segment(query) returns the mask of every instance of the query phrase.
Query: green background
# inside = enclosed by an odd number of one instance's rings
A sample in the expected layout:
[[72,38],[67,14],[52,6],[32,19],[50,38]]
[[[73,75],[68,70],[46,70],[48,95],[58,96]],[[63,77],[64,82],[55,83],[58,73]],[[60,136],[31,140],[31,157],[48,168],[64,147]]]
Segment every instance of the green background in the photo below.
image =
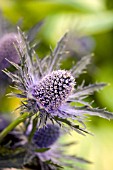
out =
[[[91,98],[95,99],[94,106],[98,106],[102,108],[107,108],[108,110],[113,112],[113,1],[107,0],[53,0],[44,0],[40,1],[36,0],[0,0],[0,8],[2,12],[6,19],[15,24],[20,20],[22,21],[22,30],[26,31],[40,20],[45,20],[45,23],[39,34],[39,39],[41,40],[41,44],[39,48],[39,53],[41,57],[48,53],[50,46],[54,47],[57,42],[62,35],[68,30],[72,30],[75,34],[80,30],[80,34],[91,37],[95,43],[94,50],[93,49],[94,55],[93,60],[87,75],[83,75],[80,79],[86,78],[87,83],[100,82],[106,82],[110,84],[98,93],[96,93]],[[87,135],[86,137],[79,135],[72,131],[72,136],[65,136],[62,140],[66,141],[70,141],[77,140],[78,144],[73,147],[67,149],[66,153],[74,153],[79,156],[83,156],[93,162],[93,164],[86,166],[86,170],[113,170],[113,120],[109,121],[95,117],[91,117],[89,122],[87,122],[87,126],[90,131],[95,134],[92,136]],[[16,99],[2,98],[0,105],[0,111],[9,112],[15,109],[20,102]],[[68,67],[68,62],[66,62],[64,66]],[[7,93],[9,90],[7,88]]]

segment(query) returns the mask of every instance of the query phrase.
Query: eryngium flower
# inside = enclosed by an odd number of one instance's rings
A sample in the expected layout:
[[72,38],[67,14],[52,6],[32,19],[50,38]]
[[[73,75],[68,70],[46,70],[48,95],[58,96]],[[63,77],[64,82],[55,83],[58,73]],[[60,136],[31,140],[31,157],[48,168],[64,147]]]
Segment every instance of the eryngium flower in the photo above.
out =
[[[31,113],[29,115],[31,116],[38,113],[37,118],[38,121],[43,124],[46,124],[47,119],[51,120],[52,122],[56,122],[60,125],[67,125],[71,127],[78,132],[87,132],[78,125],[75,125],[75,121],[72,120],[75,120],[84,125],[84,118],[86,118],[86,114],[99,116],[108,119],[113,119],[113,114],[104,110],[105,109],[92,108],[91,103],[85,102],[85,98],[90,95],[95,91],[97,91],[106,85],[105,83],[101,83],[91,84],[85,87],[84,83],[78,86],[76,81],[76,87],[74,81],[84,70],[91,60],[91,55],[86,56],[82,58],[79,62],[69,70],[62,70],[60,66],[66,52],[65,50],[65,46],[67,39],[67,33],[62,37],[54,51],[51,51],[51,54],[42,59],[39,58],[32,47],[30,47],[29,43],[23,33],[20,30],[18,36],[20,40],[18,42],[19,46],[17,49],[21,59],[21,64],[19,65],[9,62],[18,70],[18,74],[14,74],[6,70],[5,73],[10,77],[11,77],[13,82],[15,82],[15,88],[22,92],[19,94],[11,94],[21,98],[25,98],[25,101],[22,101],[21,109],[21,113],[27,112]],[[77,103],[81,104],[82,106],[77,107]]]
[[[37,129],[33,137],[31,146],[29,146],[28,150],[28,154],[25,160],[25,166],[28,167],[38,169],[40,164],[41,167],[39,168],[42,170],[44,169],[45,170],[51,169],[49,170],[57,170],[61,168],[62,169],[61,167],[65,167],[65,166],[69,168],[78,170],[80,168],[78,167],[77,167],[76,163],[79,162],[83,164],[84,163],[92,163],[82,158],[74,156],[69,156],[64,153],[65,147],[72,145],[72,143],[64,144],[60,144],[62,143],[58,142],[59,137],[63,135],[65,133],[63,132],[62,132],[59,126],[51,124],[47,124],[46,127],[40,128],[39,130]],[[37,157],[38,159],[38,160],[36,159]],[[67,162],[68,160],[68,164]]]
[[58,126],[50,124],[47,124],[45,127],[41,128],[35,132],[34,137],[33,135],[33,140],[36,145],[41,148],[47,148],[56,142],[60,135],[60,130]]

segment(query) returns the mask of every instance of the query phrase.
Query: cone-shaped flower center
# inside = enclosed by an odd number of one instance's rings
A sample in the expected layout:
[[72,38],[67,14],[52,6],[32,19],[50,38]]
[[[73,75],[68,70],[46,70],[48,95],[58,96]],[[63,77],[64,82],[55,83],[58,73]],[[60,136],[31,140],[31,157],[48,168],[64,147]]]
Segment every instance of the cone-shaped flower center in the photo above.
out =
[[59,71],[54,71],[50,74],[46,76],[41,80],[37,86],[35,86],[32,92],[33,97],[35,97],[40,106],[45,108],[48,111],[53,111],[57,110],[60,105],[65,101],[70,94],[73,88],[74,84],[74,79],[70,73],[70,72],[63,70],[57,70]]
[[58,139],[60,134],[60,130],[58,126],[51,124],[49,124],[45,127],[41,128],[35,132],[33,139],[34,143],[39,147],[44,148],[46,148],[55,143],[57,139]]

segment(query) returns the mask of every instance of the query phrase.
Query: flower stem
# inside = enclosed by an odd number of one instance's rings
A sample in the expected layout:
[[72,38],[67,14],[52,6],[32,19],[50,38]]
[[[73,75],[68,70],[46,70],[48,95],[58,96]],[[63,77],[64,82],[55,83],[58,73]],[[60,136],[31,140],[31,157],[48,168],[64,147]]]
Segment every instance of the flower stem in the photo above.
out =
[[10,124],[0,133],[0,143],[1,143],[4,137],[12,130],[19,124],[25,120],[29,115],[30,114],[26,112],[20,116]]

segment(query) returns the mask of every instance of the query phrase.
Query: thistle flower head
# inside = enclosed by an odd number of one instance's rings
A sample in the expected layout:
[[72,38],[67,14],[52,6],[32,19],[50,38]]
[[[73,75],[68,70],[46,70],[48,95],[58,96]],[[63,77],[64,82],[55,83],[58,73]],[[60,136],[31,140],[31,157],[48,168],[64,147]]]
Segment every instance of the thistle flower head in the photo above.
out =
[[32,90],[32,94],[34,98],[35,98],[37,102],[40,106],[41,107],[45,108],[46,112],[47,111],[53,112],[56,111],[60,105],[62,105],[71,93],[74,85],[74,79],[70,72],[63,70],[57,70],[59,71],[54,71],[50,74],[46,75]]
[[33,135],[33,140],[36,145],[41,148],[47,148],[56,142],[60,135],[60,130],[58,126],[50,124],[47,124],[46,127],[41,128],[35,132],[34,137]]

